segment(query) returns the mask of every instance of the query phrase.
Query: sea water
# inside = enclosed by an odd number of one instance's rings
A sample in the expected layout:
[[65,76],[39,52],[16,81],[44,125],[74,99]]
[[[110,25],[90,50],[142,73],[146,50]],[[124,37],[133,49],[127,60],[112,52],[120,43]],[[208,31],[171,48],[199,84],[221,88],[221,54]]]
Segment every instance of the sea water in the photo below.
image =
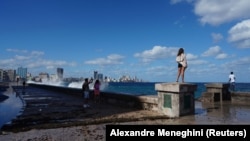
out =
[[23,102],[18,94],[14,92],[12,93],[8,93],[4,94],[2,91],[0,94],[0,95],[4,96],[2,95],[8,96],[8,98],[0,102],[0,127],[1,129],[3,125],[9,123],[11,123],[11,120],[15,118],[17,115],[21,114],[22,109],[24,104],[23,103]]
[[[133,95],[157,95],[157,91],[155,89],[155,84],[158,83],[166,83],[164,82],[101,82],[101,91],[108,92],[120,93],[124,94]],[[206,89],[205,84],[209,83],[213,83],[211,82],[189,82],[197,85],[197,88],[194,94],[196,100],[198,98],[202,95],[202,93],[206,91]],[[250,92],[250,83],[236,83],[235,90],[235,91]],[[66,87],[81,89],[83,82],[72,82],[70,83],[62,83],[61,82],[61,86]],[[93,83],[90,83],[90,89],[93,89]],[[57,86],[60,85],[60,84],[56,83],[55,85]]]
[[[112,82],[114,83],[109,83],[108,87],[105,87],[103,90],[103,91],[112,92],[127,94],[132,95],[157,95],[157,91],[155,89],[155,84],[161,82],[134,82],[120,83]],[[197,85],[197,89],[194,94],[195,98],[199,98],[200,97],[202,93],[206,91],[205,83],[193,83]]]

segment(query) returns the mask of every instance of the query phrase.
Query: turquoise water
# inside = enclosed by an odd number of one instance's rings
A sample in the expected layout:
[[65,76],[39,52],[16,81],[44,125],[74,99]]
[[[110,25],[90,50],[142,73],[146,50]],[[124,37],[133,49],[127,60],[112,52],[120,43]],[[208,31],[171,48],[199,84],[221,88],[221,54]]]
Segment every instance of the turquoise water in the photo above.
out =
[[[108,86],[103,89],[103,91],[111,92],[122,93],[132,95],[157,95],[157,91],[155,91],[155,86],[156,82],[144,82],[146,83],[138,82],[134,82],[120,83],[112,82],[114,83],[109,83]],[[201,96],[202,92],[204,92],[206,88],[205,87],[204,83],[195,83],[193,84],[197,84],[197,90],[195,92],[195,98],[197,98]]]
[[[112,83],[108,83],[108,87],[107,85],[103,90],[104,91],[110,92],[121,93],[132,95],[157,95],[157,91],[155,91],[155,84],[159,82],[146,82],[144,83],[140,82],[136,82],[118,83],[114,82]],[[200,82],[195,82],[191,84],[195,84],[197,85],[197,89],[195,92],[195,98],[199,98],[202,94],[202,93],[206,91],[205,83],[206,84],[208,83]],[[243,91],[250,92],[250,83],[237,83],[236,86],[236,91]]]

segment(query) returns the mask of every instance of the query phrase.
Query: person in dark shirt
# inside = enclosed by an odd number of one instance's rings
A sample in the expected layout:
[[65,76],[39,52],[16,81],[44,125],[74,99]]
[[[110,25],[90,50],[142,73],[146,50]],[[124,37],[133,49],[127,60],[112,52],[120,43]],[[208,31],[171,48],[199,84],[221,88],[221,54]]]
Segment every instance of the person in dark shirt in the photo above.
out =
[[85,108],[90,107],[89,102],[90,95],[89,97],[90,90],[89,85],[89,84],[93,82],[93,78],[92,80],[91,78],[89,82],[88,78],[85,78],[85,80],[82,86],[83,95],[84,101],[83,107]]

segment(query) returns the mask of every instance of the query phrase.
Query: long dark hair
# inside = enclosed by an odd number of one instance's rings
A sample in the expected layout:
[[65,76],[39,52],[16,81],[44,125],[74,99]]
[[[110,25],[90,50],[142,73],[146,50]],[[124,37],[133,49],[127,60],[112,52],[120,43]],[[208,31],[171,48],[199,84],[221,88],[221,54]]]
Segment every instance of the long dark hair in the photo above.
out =
[[182,55],[180,54],[184,53],[184,49],[182,48],[180,48],[177,54],[177,56]]

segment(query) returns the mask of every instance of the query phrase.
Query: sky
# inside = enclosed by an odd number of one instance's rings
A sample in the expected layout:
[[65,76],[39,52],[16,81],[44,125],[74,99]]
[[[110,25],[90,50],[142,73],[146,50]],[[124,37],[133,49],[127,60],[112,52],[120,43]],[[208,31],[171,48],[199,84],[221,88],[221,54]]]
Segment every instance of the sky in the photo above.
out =
[[179,48],[183,48],[187,57],[188,65],[185,74],[185,82],[228,82],[230,72],[233,71],[236,76],[236,82],[250,82],[250,1],[248,0],[0,0],[0,69],[16,69],[20,67],[28,68],[28,72],[37,77],[42,72],[46,72],[50,74],[56,74],[56,68],[64,68],[64,77],[92,77],[94,71],[97,71],[105,76],[117,79],[123,75],[127,75],[131,77],[136,77],[144,81],[155,82],[175,82],[177,74],[177,64],[175,60],[176,55]]

